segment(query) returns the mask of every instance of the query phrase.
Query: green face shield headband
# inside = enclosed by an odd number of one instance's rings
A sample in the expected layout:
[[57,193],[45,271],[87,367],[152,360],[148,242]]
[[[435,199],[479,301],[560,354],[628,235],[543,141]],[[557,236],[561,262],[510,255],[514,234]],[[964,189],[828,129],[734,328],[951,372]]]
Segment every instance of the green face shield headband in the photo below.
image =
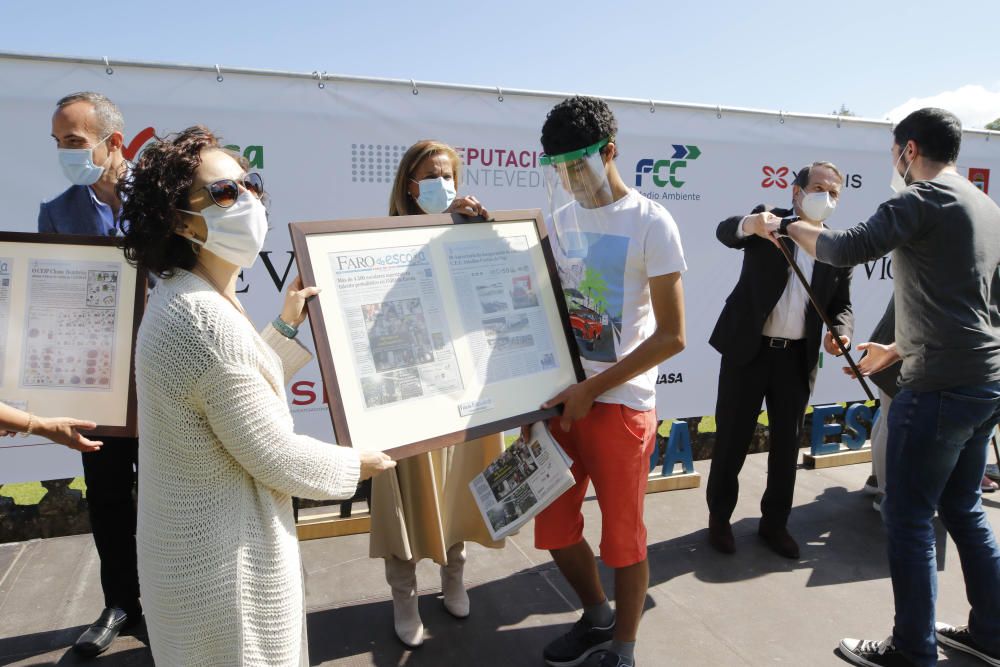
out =
[[563,164],[598,154],[604,147],[610,143],[611,137],[600,140],[596,143],[586,147],[572,151],[552,156],[546,155],[540,156],[539,163],[544,166]]

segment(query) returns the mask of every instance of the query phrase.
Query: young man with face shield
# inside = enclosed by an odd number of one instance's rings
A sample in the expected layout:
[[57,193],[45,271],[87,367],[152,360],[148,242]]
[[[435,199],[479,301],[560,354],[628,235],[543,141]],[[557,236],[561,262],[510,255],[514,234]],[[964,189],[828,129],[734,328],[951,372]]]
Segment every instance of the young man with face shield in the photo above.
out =
[[[650,457],[655,440],[655,375],[657,365],[685,348],[682,273],[686,268],[677,225],[666,209],[625,185],[615,166],[617,124],[607,104],[595,98],[573,97],[552,108],[542,128],[543,163],[550,206],[547,222],[554,254],[587,379],[564,390],[542,406],[563,405],[562,416],[553,419],[549,429],[573,461],[576,484],[535,519],[536,548],[548,550],[581,601],[585,612],[570,632],[546,645],[543,658],[551,666],[633,667],[634,646],[648,583],[643,505]],[[594,554],[583,535],[582,501],[592,480],[602,513],[601,559],[615,570],[615,611],[611,608],[601,584]]]
[[[980,484],[985,470],[989,438],[1000,416],[1000,206],[955,170],[962,137],[960,120],[944,109],[926,108],[911,113],[894,128],[892,187],[897,193],[864,222],[844,231],[821,230],[807,225],[765,220],[758,232],[786,234],[817,261],[846,268],[893,253],[896,341],[888,345],[870,344],[859,366],[862,373],[875,373],[902,358],[899,387],[889,412],[885,491],[881,511],[887,529],[889,562],[896,609],[893,634],[883,642],[842,639],[839,649],[848,660],[859,665],[928,667],[937,664],[937,642],[974,655],[989,665],[1000,665],[1000,550],[982,506]],[[971,610],[967,626],[955,627],[935,622],[936,576],[935,533],[932,521],[936,511],[958,549]]]
[[[740,474],[754,433],[762,401],[766,403],[769,420],[768,484],[762,499],[758,534],[773,551],[786,558],[799,559],[799,546],[785,527],[791,510],[804,411],[815,381],[823,325],[803,286],[777,247],[756,235],[768,218],[801,217],[804,225],[819,229],[836,207],[844,180],[838,168],[829,162],[817,162],[802,168],[795,176],[791,209],[771,209],[758,205],[749,216],[734,216],[718,224],[717,237],[725,246],[743,251],[742,273],[723,309],[709,342],[722,354],[716,412],[717,432],[706,496],[709,509],[709,543],[719,552],[731,554],[737,549],[729,521],[737,503]],[[833,333],[847,346],[852,335],[853,321],[849,290],[852,271],[814,263],[813,259],[786,241],[786,247],[810,283],[819,303],[837,325],[835,332],[827,332],[822,344],[828,354],[840,355]]]
[[[122,203],[116,191],[117,185],[127,172],[128,164],[122,153],[124,120],[116,105],[105,96],[94,92],[78,92],[59,99],[51,123],[61,169],[72,185],[55,199],[41,204],[38,217],[38,232],[116,236]],[[138,623],[142,617],[136,559],[136,508],[134,498],[138,445],[136,438],[105,437],[101,450],[82,453],[90,522],[101,565],[101,580],[106,606],[98,619],[74,644],[75,650],[85,656],[93,656],[106,650],[120,631]]]

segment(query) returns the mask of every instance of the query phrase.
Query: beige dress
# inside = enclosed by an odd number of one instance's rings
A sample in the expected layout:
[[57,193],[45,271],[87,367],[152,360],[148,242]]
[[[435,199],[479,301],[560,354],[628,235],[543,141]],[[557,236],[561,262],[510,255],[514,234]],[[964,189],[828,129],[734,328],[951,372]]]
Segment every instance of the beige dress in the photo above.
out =
[[370,552],[371,558],[387,558],[391,556],[407,561],[430,558],[440,565],[446,564],[446,549],[459,542],[473,541],[490,548],[502,548],[504,541],[493,542],[469,487],[469,482],[504,450],[503,434],[495,434],[462,444],[415,456],[399,461],[396,468],[373,478],[372,490]]

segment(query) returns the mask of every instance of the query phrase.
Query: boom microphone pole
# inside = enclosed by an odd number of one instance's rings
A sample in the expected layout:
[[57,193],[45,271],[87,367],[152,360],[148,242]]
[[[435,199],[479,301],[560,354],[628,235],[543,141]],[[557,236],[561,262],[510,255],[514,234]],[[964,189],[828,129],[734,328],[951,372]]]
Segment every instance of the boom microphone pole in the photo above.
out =
[[[850,354],[838,335],[834,334],[834,325],[817,300],[807,280],[799,267],[783,244],[779,240],[776,244],[782,253],[787,262],[794,271],[805,290],[813,306],[827,328],[866,394],[870,400],[875,401],[876,399]],[[786,219],[789,223],[799,221],[801,217],[793,215],[782,219],[783,223]]]

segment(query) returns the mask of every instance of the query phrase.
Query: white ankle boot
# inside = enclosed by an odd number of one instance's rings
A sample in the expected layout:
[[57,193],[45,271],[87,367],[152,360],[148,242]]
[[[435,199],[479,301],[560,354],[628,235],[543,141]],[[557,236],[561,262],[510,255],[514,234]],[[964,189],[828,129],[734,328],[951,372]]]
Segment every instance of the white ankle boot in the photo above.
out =
[[392,591],[395,635],[407,646],[413,648],[420,646],[423,642],[424,628],[419,614],[416,578],[416,561],[405,561],[389,556],[385,561],[386,580]]
[[447,549],[447,565],[441,567],[441,575],[443,599],[444,606],[449,613],[457,618],[466,618],[470,612],[470,604],[468,595],[463,582],[463,575],[466,556],[464,543],[460,542]]

